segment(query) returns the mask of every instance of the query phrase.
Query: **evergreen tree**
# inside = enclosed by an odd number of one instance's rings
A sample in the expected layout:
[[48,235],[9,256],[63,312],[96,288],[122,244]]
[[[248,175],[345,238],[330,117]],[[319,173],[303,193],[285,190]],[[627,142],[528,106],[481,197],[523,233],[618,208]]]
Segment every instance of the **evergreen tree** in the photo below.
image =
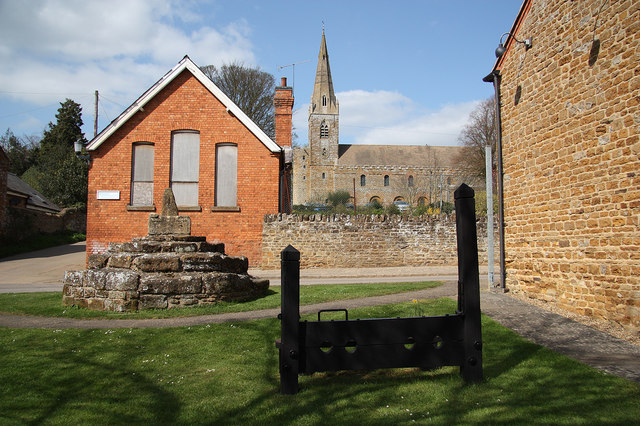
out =
[[60,206],[65,207],[80,203],[86,203],[87,197],[87,185],[88,165],[76,157],[74,150],[74,142],[78,140],[87,143],[81,128],[82,124],[82,110],[79,104],[70,99],[61,104],[56,115],[56,124],[49,123],[49,129],[45,131],[38,156],[38,173],[32,172],[38,181],[36,189],[52,201]]

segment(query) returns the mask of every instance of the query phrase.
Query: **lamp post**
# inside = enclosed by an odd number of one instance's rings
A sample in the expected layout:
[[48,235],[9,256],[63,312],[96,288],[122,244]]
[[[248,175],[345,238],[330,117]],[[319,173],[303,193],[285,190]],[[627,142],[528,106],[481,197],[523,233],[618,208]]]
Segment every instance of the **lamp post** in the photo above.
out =
[[86,150],[84,143],[81,139],[77,139],[74,143],[74,150],[77,158],[86,162],[89,164],[91,161],[90,155]]

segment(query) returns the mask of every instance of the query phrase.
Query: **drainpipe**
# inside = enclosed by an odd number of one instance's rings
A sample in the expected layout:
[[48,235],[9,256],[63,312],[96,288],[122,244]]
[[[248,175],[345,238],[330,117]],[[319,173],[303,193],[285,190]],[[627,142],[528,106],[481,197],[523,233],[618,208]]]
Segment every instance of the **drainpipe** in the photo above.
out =
[[493,82],[495,93],[496,121],[496,148],[498,172],[498,176],[499,220],[499,231],[500,259],[501,289],[505,291],[506,276],[505,259],[504,217],[503,177],[503,164],[502,149],[501,126],[501,112],[500,83],[501,77],[498,69],[494,71],[482,79],[486,82]]

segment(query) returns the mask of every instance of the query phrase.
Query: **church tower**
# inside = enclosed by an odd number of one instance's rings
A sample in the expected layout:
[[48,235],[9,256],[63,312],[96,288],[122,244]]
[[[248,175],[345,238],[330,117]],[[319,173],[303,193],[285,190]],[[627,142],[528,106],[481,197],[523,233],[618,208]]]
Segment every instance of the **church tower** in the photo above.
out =
[[313,93],[311,99],[308,124],[309,128],[309,170],[307,180],[310,198],[323,198],[330,192],[335,191],[334,174],[338,159],[339,127],[339,105],[334,92],[325,35],[323,30]]

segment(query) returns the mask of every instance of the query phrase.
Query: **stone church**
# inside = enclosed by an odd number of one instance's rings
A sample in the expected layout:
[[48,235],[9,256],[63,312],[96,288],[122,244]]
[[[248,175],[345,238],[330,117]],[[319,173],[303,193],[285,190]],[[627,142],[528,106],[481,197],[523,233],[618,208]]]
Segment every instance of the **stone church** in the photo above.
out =
[[482,188],[482,182],[473,182],[455,163],[456,159],[465,148],[448,146],[368,145],[339,144],[339,103],[334,92],[325,35],[323,31],[314,86],[308,118],[309,133],[309,146],[294,148],[293,163],[293,204],[326,203],[328,194],[340,190],[348,191],[358,207],[378,200],[383,206],[398,201],[404,201],[414,206],[443,202],[453,202],[453,191],[463,181],[472,186],[477,183]]

